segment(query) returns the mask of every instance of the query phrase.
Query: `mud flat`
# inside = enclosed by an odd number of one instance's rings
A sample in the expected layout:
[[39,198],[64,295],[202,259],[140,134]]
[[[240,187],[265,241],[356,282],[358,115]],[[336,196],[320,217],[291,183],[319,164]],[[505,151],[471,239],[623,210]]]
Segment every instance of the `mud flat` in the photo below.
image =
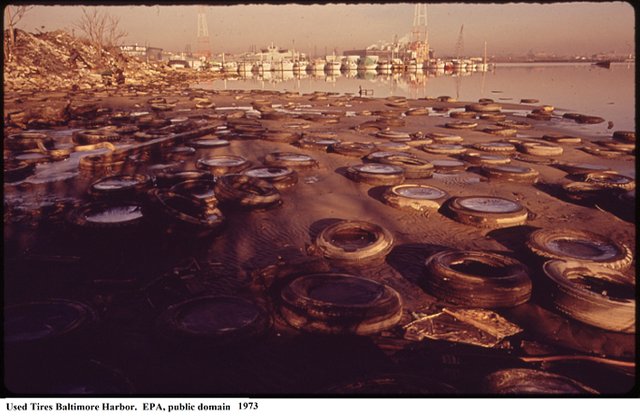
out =
[[[420,395],[489,392],[486,379],[492,372],[512,368],[545,369],[561,378],[541,394],[567,393],[567,382],[586,387],[575,394],[624,393],[634,384],[635,321],[616,331],[585,323],[573,307],[564,308],[543,266],[550,258],[578,261],[583,269],[575,285],[598,295],[598,301],[628,304],[635,298],[614,293],[635,288],[635,133],[617,133],[605,138],[576,133],[577,120],[556,109],[536,105],[456,102],[446,97],[416,99],[393,97],[376,99],[326,93],[300,94],[263,91],[212,91],[180,86],[157,88],[112,87],[93,92],[5,94],[5,182],[4,187],[5,305],[11,306],[14,363],[5,381],[10,390],[43,393],[76,383],[99,392],[240,394],[354,394],[379,393]],[[458,259],[445,265],[452,287],[434,281],[433,255],[453,249]],[[535,230],[569,230],[542,243],[549,251],[532,249],[531,236]],[[21,375],[24,367],[48,374],[41,384],[31,388]],[[69,311],[69,321],[45,326],[61,308]],[[624,277],[591,277],[594,264]],[[75,370],[63,375],[53,363],[63,359]],[[198,190],[186,194],[172,187],[185,180],[200,181],[180,188]],[[26,327],[22,318],[51,329],[46,333]],[[430,324],[436,316],[439,326],[458,335],[445,337]],[[52,299],[80,302],[84,307],[55,304]],[[97,186],[96,181],[113,174],[122,176]],[[85,362],[100,363],[94,370],[81,371]],[[572,229],[594,234],[575,237]],[[509,260],[485,260],[496,254]],[[407,337],[407,324],[418,331]],[[517,263],[523,274],[512,277]]]

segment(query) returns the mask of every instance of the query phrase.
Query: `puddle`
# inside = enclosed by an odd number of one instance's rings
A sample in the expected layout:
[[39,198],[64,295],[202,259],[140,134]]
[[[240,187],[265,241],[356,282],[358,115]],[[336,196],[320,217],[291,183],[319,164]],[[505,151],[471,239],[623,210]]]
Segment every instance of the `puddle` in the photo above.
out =
[[417,185],[413,186],[409,185],[410,186],[403,186],[396,188],[394,192],[405,197],[414,199],[418,199],[431,200],[441,198],[447,194],[445,192],[438,189],[432,187],[422,186]]
[[361,172],[376,174],[390,174],[402,172],[402,169],[394,166],[389,165],[377,164],[368,164],[355,167],[355,169]]
[[615,246],[603,242],[599,242],[591,240],[579,239],[557,239],[550,241],[546,244],[548,248],[554,252],[576,258],[594,261],[603,261],[613,258],[619,254],[619,250]]
[[351,252],[368,246],[374,243],[377,239],[375,234],[365,230],[357,228],[349,228],[349,229],[337,231],[333,233],[333,237],[331,241],[332,244],[348,252]]
[[518,203],[508,200],[499,198],[483,197],[469,197],[460,199],[456,202],[464,208],[474,211],[480,212],[497,213],[506,213],[518,211],[521,207]]
[[124,205],[120,206],[115,206],[95,208],[91,209],[83,214],[84,218],[89,222],[98,223],[119,223],[126,222],[142,218],[143,215],[140,206],[136,205]]
[[244,172],[244,174],[251,177],[264,178],[274,178],[279,177],[284,175],[289,171],[286,169],[274,167],[268,168],[258,168],[249,170]]

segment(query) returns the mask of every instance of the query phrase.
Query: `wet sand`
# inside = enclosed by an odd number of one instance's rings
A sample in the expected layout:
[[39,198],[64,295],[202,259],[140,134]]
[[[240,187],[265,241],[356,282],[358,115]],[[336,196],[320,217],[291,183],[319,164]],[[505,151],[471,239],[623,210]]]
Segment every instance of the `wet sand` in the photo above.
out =
[[[518,201],[530,212],[526,225],[496,230],[482,229],[455,221],[443,209],[427,213],[393,208],[382,201],[383,188],[353,181],[345,176],[345,168],[362,163],[361,159],[258,138],[230,138],[230,146],[199,150],[183,164],[185,169],[194,169],[197,158],[228,154],[243,156],[255,166],[263,165],[265,154],[276,151],[304,153],[318,160],[319,168],[298,171],[298,184],[282,192],[282,206],[264,211],[225,211],[226,227],[214,238],[201,242],[171,242],[142,254],[133,266],[128,258],[110,261],[95,255],[95,275],[75,280],[73,284],[25,285],[24,252],[55,254],[89,256],[65,245],[64,227],[47,234],[5,216],[5,256],[15,260],[5,267],[5,304],[45,297],[81,298],[104,308],[105,332],[110,351],[98,347],[93,355],[126,371],[140,393],[171,392],[313,394],[333,384],[372,373],[404,371],[424,365],[429,361],[409,354],[419,346],[403,339],[399,327],[413,320],[411,313],[437,310],[441,303],[423,289],[424,260],[431,254],[446,248],[498,252],[516,258],[529,267],[534,291],[530,303],[499,312],[525,329],[524,339],[540,343],[547,352],[572,351],[628,359],[635,353],[634,336],[601,330],[567,319],[552,310],[540,283],[543,279],[538,260],[523,246],[528,234],[535,229],[564,227],[589,230],[634,248],[635,225],[605,210],[570,202],[554,192],[557,186],[568,181],[566,172],[550,165],[512,160],[511,165],[538,169],[540,177],[536,185],[489,180],[472,168],[460,174],[437,174],[427,179],[407,179],[404,183],[427,184],[443,189],[452,197],[478,195],[502,197]],[[380,225],[393,234],[395,246],[381,266],[328,266],[389,285],[402,295],[404,313],[397,328],[375,336],[345,340],[300,334],[274,312],[274,327],[253,353],[235,357],[242,361],[234,370],[219,357],[180,356],[180,352],[160,346],[148,329],[166,304],[200,294],[240,294],[253,298],[270,310],[277,311],[277,303],[263,285],[273,282],[263,277],[277,265],[294,264],[310,267],[308,249],[319,230],[338,219],[364,220]],[[309,126],[301,131],[306,134],[334,132],[341,141],[378,142],[389,141],[353,129],[362,123],[376,120],[377,115],[361,115],[363,111],[407,110],[389,106],[391,100],[325,95],[321,98],[269,92],[200,92],[215,103],[216,109],[197,109],[187,95],[172,91],[134,97],[103,96],[80,99],[119,111],[151,111],[146,100],[157,95],[177,104],[174,110],[162,113],[163,118],[190,117],[199,114],[229,114],[233,107],[249,108],[256,99],[268,99],[275,108],[299,112],[338,113],[341,117],[337,124],[301,120]],[[449,129],[443,123],[456,120],[433,110],[433,105],[464,109],[466,103],[408,99],[408,108],[429,107],[430,115],[402,117],[406,125],[389,128],[394,131],[461,135],[464,147],[505,138],[480,131],[495,122],[475,119],[479,126],[471,130]],[[149,301],[127,298],[126,292],[95,281],[118,281],[126,288],[146,285],[167,269],[194,259],[202,268],[211,267],[213,278],[179,282],[174,291],[162,290]],[[94,178],[79,177],[61,183],[29,184],[30,180],[4,186],[6,207],[52,195],[89,199],[83,194]],[[530,123],[534,128],[519,131],[517,135],[541,139],[544,134],[575,132],[576,122],[556,116],[552,121],[536,121],[523,116],[538,105],[501,104],[509,119]],[[635,156],[606,159],[578,150],[584,144],[559,144],[564,150],[558,161],[599,164],[634,177]],[[446,364],[435,365],[435,374],[466,393],[476,393],[478,380],[486,371],[479,360],[471,363],[480,367],[467,376],[445,372]],[[558,365],[553,369],[601,389],[610,389],[587,367]],[[413,148],[407,151],[423,159],[459,159],[455,156],[435,155]],[[34,105],[32,101],[18,103],[5,96],[5,113]],[[288,120],[259,120],[268,129],[281,130]],[[69,126],[59,126],[56,140],[70,142]],[[38,166],[38,177],[44,177],[55,164],[48,166]],[[321,369],[333,361],[346,367],[341,370]],[[47,106],[65,103],[66,97],[42,103]],[[614,370],[615,388],[628,382],[624,376],[617,380]],[[212,373],[217,371],[231,381],[227,385]],[[49,266],[45,260],[39,272],[46,274]],[[602,138],[579,135],[585,142]],[[62,241],[56,248],[42,241]],[[5,128],[5,136],[21,130]],[[196,375],[204,379],[201,384],[193,382]],[[46,276],[30,276],[38,283]],[[629,271],[635,275],[635,260]]]

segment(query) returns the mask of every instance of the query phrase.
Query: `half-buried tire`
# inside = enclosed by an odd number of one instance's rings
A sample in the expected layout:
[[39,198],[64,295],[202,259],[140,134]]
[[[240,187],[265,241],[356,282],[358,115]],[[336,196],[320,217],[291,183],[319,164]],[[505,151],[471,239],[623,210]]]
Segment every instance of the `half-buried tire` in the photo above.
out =
[[272,167],[258,167],[247,170],[243,172],[243,175],[264,180],[270,183],[279,190],[283,190],[294,186],[298,181],[298,176],[295,171],[288,167],[278,167],[274,166]]
[[230,296],[205,296],[187,300],[171,306],[160,316],[157,327],[161,336],[175,342],[186,342],[192,345],[213,346],[221,346],[238,345],[252,341],[265,333],[271,324],[271,320],[266,312],[262,308],[250,301],[243,298]]
[[327,259],[350,264],[365,264],[382,262],[393,247],[393,237],[390,232],[378,225],[363,221],[342,220],[327,227],[320,232],[315,239],[315,249],[316,253]]
[[630,249],[624,244],[613,241],[606,237],[586,231],[573,229],[553,228],[555,229],[540,229],[531,233],[526,244],[533,253],[544,258],[578,261],[602,266],[617,270],[626,269],[632,263],[633,255]]
[[434,211],[439,209],[442,203],[448,196],[445,191],[433,186],[427,185],[406,184],[390,187],[384,192],[382,197],[387,205],[401,209],[406,208],[421,211]]
[[516,226],[525,224],[528,216],[528,211],[520,203],[504,198],[489,196],[471,196],[467,197],[457,197],[450,200],[448,207],[454,219],[462,223],[476,226],[482,228],[500,228]]
[[428,291],[439,299],[458,305],[470,307],[488,308],[511,307],[527,302],[531,296],[532,285],[525,266],[515,259],[494,253],[477,251],[446,250],[430,256],[426,261],[426,287]]
[[556,308],[565,314],[577,320],[596,327],[611,331],[630,333],[635,333],[635,283],[633,278],[605,267],[586,264],[575,261],[551,260],[544,263],[543,270],[552,283],[553,287],[551,295]]
[[214,190],[218,198],[221,202],[246,208],[253,209],[269,208],[277,206],[282,203],[281,197],[279,191],[270,183],[264,180],[240,174],[230,174],[219,177],[217,181]]
[[281,314],[290,325],[303,331],[330,334],[346,334],[371,335],[393,327],[399,322],[402,314],[402,301],[399,294],[393,289],[375,281],[352,275],[328,273],[304,275],[297,278],[284,287],[281,293]]
[[401,184],[404,180],[404,170],[397,166],[375,163],[368,163],[349,167],[346,169],[346,176],[351,179],[357,182],[361,182],[376,186],[381,185],[396,185]]

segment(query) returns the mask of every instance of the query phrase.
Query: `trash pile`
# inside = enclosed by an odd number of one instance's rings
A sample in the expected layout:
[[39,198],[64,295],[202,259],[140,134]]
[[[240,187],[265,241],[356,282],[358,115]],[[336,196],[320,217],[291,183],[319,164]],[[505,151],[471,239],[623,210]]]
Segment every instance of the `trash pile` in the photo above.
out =
[[[105,86],[103,74],[119,70],[123,73],[126,85],[143,85],[161,80],[186,81],[187,73],[174,71],[160,63],[148,63],[124,55],[113,49],[98,49],[87,41],[77,38],[62,30],[35,34],[16,29],[14,53],[10,59],[5,59],[4,70],[4,91],[28,91],[91,90]],[[196,77],[203,75],[194,73],[188,75]]]

